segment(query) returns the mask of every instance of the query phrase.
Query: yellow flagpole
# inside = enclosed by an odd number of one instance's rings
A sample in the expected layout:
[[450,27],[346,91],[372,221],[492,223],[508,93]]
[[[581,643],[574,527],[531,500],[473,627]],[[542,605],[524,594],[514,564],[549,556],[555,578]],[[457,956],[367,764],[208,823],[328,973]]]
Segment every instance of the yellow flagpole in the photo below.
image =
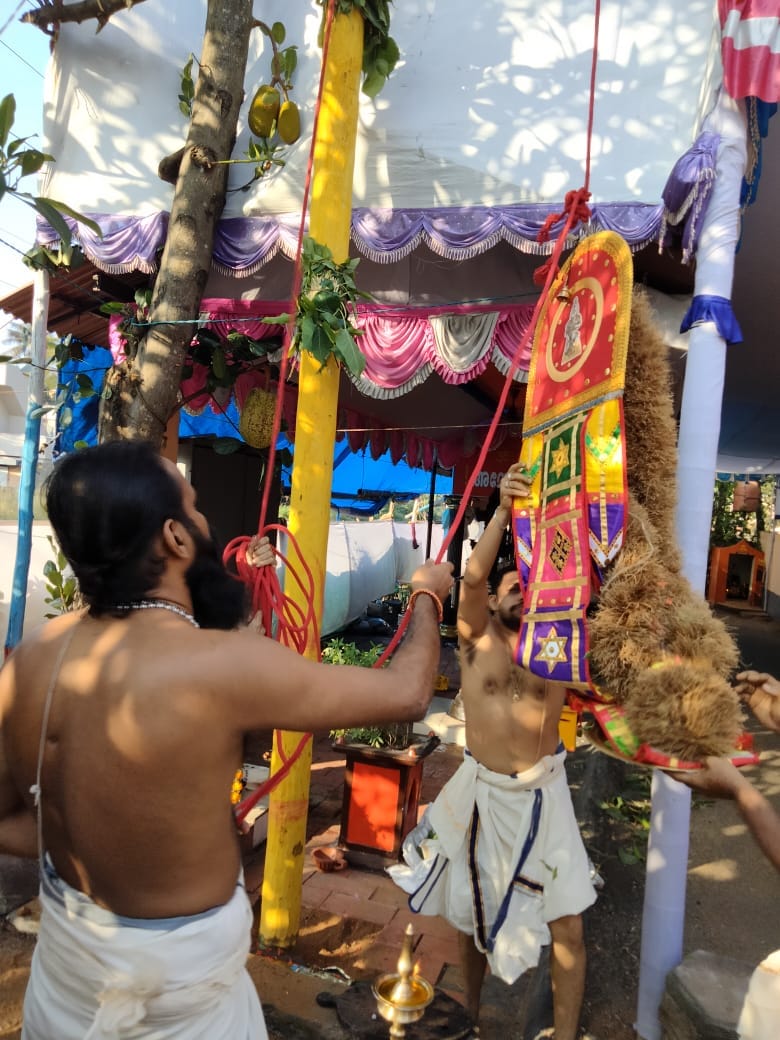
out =
[[[348,259],[352,198],[352,186],[363,41],[363,18],[355,9],[349,14],[336,14],[330,39],[314,159],[309,234],[318,243],[329,247],[337,263]],[[300,363],[294,458],[288,526],[314,575],[316,615],[321,623],[322,615],[339,380],[339,369],[332,357],[324,368],[304,352]],[[260,920],[260,944],[272,947],[292,946],[298,933],[311,763],[311,744],[269,798],[269,823]],[[301,733],[281,732],[284,755],[289,756],[299,744]],[[301,597],[295,581],[289,581],[284,590],[299,603]],[[271,765],[272,773],[282,765],[275,738]],[[306,656],[316,659],[320,649],[313,641],[306,649]]]

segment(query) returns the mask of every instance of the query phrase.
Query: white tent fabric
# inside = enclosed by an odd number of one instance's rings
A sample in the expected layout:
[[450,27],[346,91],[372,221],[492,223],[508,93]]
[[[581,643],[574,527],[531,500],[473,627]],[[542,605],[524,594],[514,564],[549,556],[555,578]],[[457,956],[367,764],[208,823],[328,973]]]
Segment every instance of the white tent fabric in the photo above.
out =
[[[393,6],[391,31],[402,51],[401,61],[376,101],[362,98],[354,183],[354,206],[387,208],[501,206],[520,203],[560,203],[566,191],[581,187],[585,157],[594,9],[593,0],[553,0],[542,5],[525,0],[488,0],[471,8],[455,0],[406,0]],[[114,16],[96,39],[92,23],[62,25],[47,81],[45,112],[45,149],[56,156],[44,192],[82,211],[138,216],[169,210],[173,189],[156,176],[159,159],[182,146],[186,123],[178,108],[181,70],[191,52],[199,56],[207,0],[170,0],[144,4]],[[647,0],[603,0],[601,14],[592,166],[594,201],[658,203],[673,162],[688,148],[711,101],[713,5],[711,0],[690,0],[685,5],[655,4]],[[304,135],[288,153],[285,167],[247,193],[230,193],[224,216],[299,214],[320,61],[316,40],[321,10],[313,1],[291,7],[287,0],[267,0],[262,9],[265,22],[283,21],[300,57],[292,96],[302,107]],[[269,78],[270,48],[263,34],[253,32],[235,157],[239,157],[249,143],[245,116],[255,88]],[[233,188],[248,180],[247,166],[236,166],[230,176]]]

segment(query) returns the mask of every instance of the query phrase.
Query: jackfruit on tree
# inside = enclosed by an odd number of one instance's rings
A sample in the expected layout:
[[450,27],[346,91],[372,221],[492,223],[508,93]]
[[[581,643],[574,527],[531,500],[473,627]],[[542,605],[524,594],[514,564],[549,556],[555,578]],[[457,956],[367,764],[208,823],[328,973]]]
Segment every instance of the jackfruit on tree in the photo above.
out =
[[279,111],[277,123],[277,130],[281,138],[286,144],[291,145],[295,143],[300,136],[301,131],[300,124],[300,115],[298,107],[294,102],[288,100],[283,103]]
[[270,137],[274,122],[279,114],[281,100],[279,92],[274,87],[267,85],[261,85],[255,93],[249,108],[248,119],[248,124],[251,131],[255,136],[265,138]]

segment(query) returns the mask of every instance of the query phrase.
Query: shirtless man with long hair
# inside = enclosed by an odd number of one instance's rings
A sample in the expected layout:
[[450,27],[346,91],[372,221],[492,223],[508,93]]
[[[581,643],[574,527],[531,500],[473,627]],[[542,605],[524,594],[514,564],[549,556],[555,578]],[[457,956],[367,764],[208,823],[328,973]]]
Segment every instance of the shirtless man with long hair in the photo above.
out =
[[431,697],[440,650],[436,597],[447,596],[452,582],[450,565],[425,564],[413,576],[412,587],[432,594],[417,596],[408,635],[386,670],[319,665],[245,628],[245,587],[225,570],[191,485],[146,444],[122,442],[78,452],[58,462],[48,485],[47,512],[61,547],[78,579],[87,609],[52,620],[20,644],[0,672],[0,850],[41,857],[42,921],[24,1008],[24,1040],[82,1040],[87,1034],[184,1040],[260,1040],[267,1036],[259,1000],[244,966],[250,943],[251,913],[241,877],[238,838],[229,798],[246,731],[277,729],[304,731],[421,718]]

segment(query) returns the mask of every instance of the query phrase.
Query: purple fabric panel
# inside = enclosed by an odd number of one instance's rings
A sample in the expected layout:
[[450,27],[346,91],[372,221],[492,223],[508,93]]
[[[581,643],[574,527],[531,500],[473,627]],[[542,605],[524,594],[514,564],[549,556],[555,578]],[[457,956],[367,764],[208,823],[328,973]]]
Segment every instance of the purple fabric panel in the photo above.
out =
[[[359,248],[378,257],[412,249],[422,236],[444,255],[473,255],[504,237],[517,244],[526,240],[534,251],[550,250],[537,244],[536,236],[548,214],[559,211],[559,206],[518,204],[498,207],[479,206],[397,210],[355,209],[352,218],[353,236]],[[101,238],[67,218],[90,259],[105,269],[152,269],[164,241],[168,215],[162,212],[142,217],[90,213],[105,232]],[[214,260],[224,267],[238,272],[253,269],[283,244],[289,256],[295,247],[299,215],[291,214],[275,217],[227,218],[220,223],[215,241]],[[661,222],[661,207],[639,203],[594,204],[592,222],[595,228],[610,229],[622,235],[632,245],[639,245],[655,237]],[[46,221],[38,221],[38,242],[51,242],[56,238]]]
[[352,211],[352,231],[354,239],[359,245],[363,244],[370,250],[379,250],[389,252],[407,247],[423,230],[424,210],[399,210],[358,208]]
[[703,178],[707,178],[714,174],[716,166],[717,152],[720,139],[719,135],[709,132],[701,133],[696,141],[675,164],[662,193],[663,202],[669,211],[675,213],[683,207],[691,191]]
[[656,238],[661,225],[663,208],[660,204],[597,204],[591,207],[591,223],[599,230],[609,230],[621,235],[631,245],[638,245]]
[[598,502],[588,503],[588,526],[600,543],[608,547],[612,545],[613,541],[623,528],[625,523],[625,509],[622,503],[616,504],[607,504],[605,508],[607,527],[607,532],[602,532],[600,523],[601,515],[601,509]]
[[214,244],[214,259],[223,266],[232,270],[241,271],[257,266],[271,252],[275,252],[281,233],[281,227],[275,220],[256,218],[251,219],[239,218],[229,218],[221,221],[218,226]]
[[515,515],[513,519],[515,539],[516,561],[523,591],[527,590],[530,573],[530,565],[517,549],[518,543],[522,543],[524,547],[532,547],[532,524],[530,515],[525,517]]
[[[114,268],[152,270],[156,265],[156,254],[164,245],[168,222],[168,213],[158,212],[144,217],[125,217],[117,215],[90,213],[84,214],[98,223],[103,233],[101,238],[90,229],[68,217],[63,217],[82,245],[87,256],[106,269]],[[46,220],[37,217],[37,242],[42,243],[56,242],[58,237]]]
[[541,649],[541,641],[549,637],[554,629],[557,637],[567,638],[566,648],[572,648],[575,634],[582,654],[581,659],[577,664],[581,674],[588,676],[586,653],[588,644],[584,619],[560,620],[547,622],[543,621],[544,611],[536,611],[533,616],[534,625],[524,620],[516,648],[515,661],[521,666],[526,657],[526,647],[530,644],[528,651],[528,666],[530,671],[544,679],[569,685],[574,684],[579,685],[580,681],[575,672],[573,661],[548,661],[548,659],[538,659]]

